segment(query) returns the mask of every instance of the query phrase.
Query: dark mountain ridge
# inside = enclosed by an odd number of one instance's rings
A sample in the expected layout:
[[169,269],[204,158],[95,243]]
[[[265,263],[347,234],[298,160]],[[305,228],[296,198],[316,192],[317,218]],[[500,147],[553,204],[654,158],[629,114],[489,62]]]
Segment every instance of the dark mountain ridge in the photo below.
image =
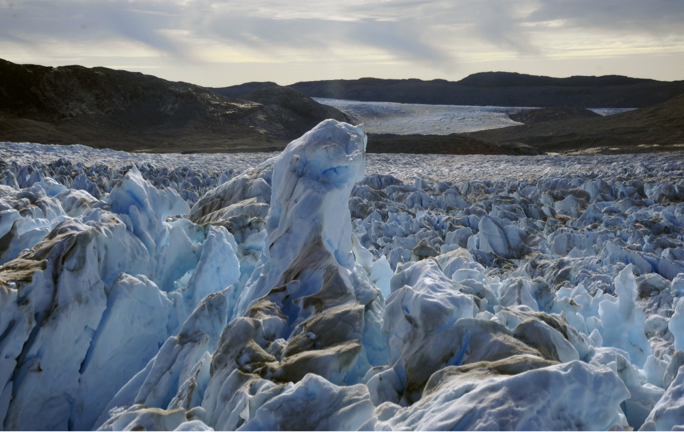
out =
[[300,82],[289,86],[309,96],[314,97],[366,101],[432,104],[495,106],[546,107],[561,106],[591,108],[639,108],[660,103],[684,93],[684,81],[666,82],[617,76],[575,76],[567,78],[558,78],[501,72],[485,72],[471,75],[458,82],[442,80],[425,81],[416,79],[392,80],[388,79],[364,78],[356,80],[339,80]]
[[499,87],[530,86],[535,87],[546,86],[569,87],[589,87],[600,88],[612,86],[619,86],[659,82],[651,79],[632,78],[625,76],[616,75],[594,76],[574,76],[563,78],[523,74],[511,72],[483,72],[470,75],[456,83],[474,87]]
[[[257,89],[246,94],[239,95],[241,99],[258,103],[264,106],[264,114],[273,120],[285,126],[291,135],[296,138],[313,128],[319,121],[330,118],[345,122],[351,122],[345,114],[333,107],[321,104],[291,88],[276,85]],[[320,119],[312,125],[312,119]]]
[[232,151],[282,148],[290,141],[326,118],[346,119],[345,115],[334,108],[320,104],[292,89],[277,86],[260,90],[253,100],[237,99],[223,96],[199,86],[182,82],[172,82],[144,74],[104,68],[87,68],[80,66],[48,67],[32,65],[20,65],[0,60],[0,141],[25,141],[66,144],[80,143],[96,147],[108,147],[131,151]]
[[228,97],[234,98],[238,98],[243,95],[247,94],[253,91],[258,89],[276,87],[280,87],[279,85],[273,82],[249,82],[238,85],[220,88],[212,88],[208,87],[207,89],[212,91],[217,94]]

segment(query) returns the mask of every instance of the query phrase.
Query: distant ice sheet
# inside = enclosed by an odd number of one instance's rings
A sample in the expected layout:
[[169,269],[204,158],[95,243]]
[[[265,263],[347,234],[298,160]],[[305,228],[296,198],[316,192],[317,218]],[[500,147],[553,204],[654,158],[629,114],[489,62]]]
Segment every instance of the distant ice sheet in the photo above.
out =
[[513,126],[521,124],[510,119],[508,115],[533,108],[525,107],[463,106],[451,105],[408,104],[385,102],[370,102],[317,98],[313,99],[319,102],[337,108],[351,115],[356,122],[364,123],[369,133],[382,133],[406,135],[413,134],[423,134],[446,135],[454,133],[462,133]]
[[[356,123],[364,123],[369,133],[381,133],[405,135],[418,134],[446,135],[454,133],[463,133],[507,127],[521,124],[510,119],[508,115],[536,108],[532,107],[513,107],[446,105],[411,104],[385,102],[370,102],[321,98],[313,98],[318,102],[341,110],[350,115]],[[588,108],[592,111],[603,116],[616,114],[636,109],[634,108]]]

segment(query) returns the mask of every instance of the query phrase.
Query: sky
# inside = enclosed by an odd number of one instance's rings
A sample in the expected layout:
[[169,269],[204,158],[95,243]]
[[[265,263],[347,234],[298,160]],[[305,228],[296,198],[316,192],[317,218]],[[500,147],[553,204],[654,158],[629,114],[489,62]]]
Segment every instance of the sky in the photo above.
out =
[[0,0],[0,57],[13,62],[58,66],[75,64],[137,71],[175,81],[184,81],[206,86],[220,87],[255,81],[272,81],[285,85],[301,81],[371,77],[458,80],[474,72],[505,71],[561,77],[576,75],[621,75],[662,80],[684,80],[684,0],[429,0],[425,1],[403,0],[253,0],[231,1],[173,0]]

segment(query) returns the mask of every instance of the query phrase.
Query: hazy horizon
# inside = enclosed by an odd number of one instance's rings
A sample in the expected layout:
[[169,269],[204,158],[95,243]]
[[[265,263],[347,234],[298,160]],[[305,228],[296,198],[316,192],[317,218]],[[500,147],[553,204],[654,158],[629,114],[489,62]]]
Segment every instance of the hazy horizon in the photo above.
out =
[[476,72],[501,71],[558,77],[578,75],[621,75],[667,81],[684,80],[684,3],[665,0],[643,2],[638,0],[574,1],[414,1],[410,0],[371,2],[359,0],[342,3],[330,1],[289,3],[283,0],[256,0],[246,4],[236,2],[124,0],[105,2],[69,0],[56,3],[45,0],[0,0],[0,57],[16,63],[55,66],[76,64],[88,67],[98,66],[142,72],[173,81],[183,81],[205,86],[222,87],[253,81],[272,81],[282,85],[304,81],[369,77],[395,79],[442,79],[456,81]]

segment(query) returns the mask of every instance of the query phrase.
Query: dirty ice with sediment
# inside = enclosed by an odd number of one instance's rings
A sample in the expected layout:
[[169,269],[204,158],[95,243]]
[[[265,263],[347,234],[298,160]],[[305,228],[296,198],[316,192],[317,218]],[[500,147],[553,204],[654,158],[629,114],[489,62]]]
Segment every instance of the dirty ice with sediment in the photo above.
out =
[[684,423],[684,240],[684,166],[681,154],[648,154],[624,156],[489,156],[365,155],[365,128],[327,119],[278,154],[208,155],[144,155],[70,146],[0,143],[0,422],[4,430],[395,430],[513,429],[520,430],[604,430],[615,427],[665,431]]

